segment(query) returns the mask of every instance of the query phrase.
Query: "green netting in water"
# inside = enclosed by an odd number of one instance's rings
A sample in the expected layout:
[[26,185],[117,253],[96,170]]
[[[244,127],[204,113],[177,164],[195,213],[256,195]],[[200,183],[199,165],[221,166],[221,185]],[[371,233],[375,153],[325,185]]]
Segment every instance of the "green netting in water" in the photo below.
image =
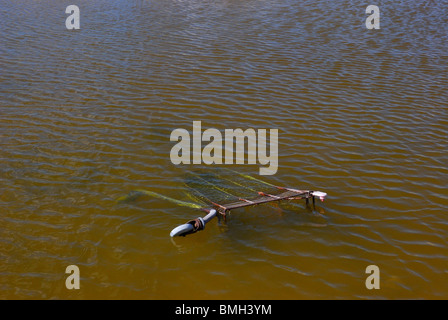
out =
[[273,185],[255,178],[242,174],[228,170],[222,172],[212,171],[201,171],[188,174],[185,180],[185,185],[188,190],[193,196],[201,201],[209,204],[212,202],[217,203],[221,205],[237,201],[241,198],[251,200],[259,197],[258,191],[275,195],[281,193],[279,189]]
[[[120,203],[125,202],[134,201],[141,196],[145,195],[169,201],[175,203],[180,206],[184,206],[197,209],[211,207],[218,205],[223,206],[229,205],[234,208],[239,207],[238,201],[243,206],[248,204],[241,199],[260,201],[267,199],[258,193],[260,192],[271,195],[284,195],[285,190],[282,190],[271,184],[254,177],[227,169],[217,170],[197,171],[186,175],[184,181],[184,187],[182,199],[177,199],[153,191],[140,189],[134,190],[116,200]],[[292,196],[296,196],[297,193],[292,192]],[[269,201],[273,201],[268,196]]]

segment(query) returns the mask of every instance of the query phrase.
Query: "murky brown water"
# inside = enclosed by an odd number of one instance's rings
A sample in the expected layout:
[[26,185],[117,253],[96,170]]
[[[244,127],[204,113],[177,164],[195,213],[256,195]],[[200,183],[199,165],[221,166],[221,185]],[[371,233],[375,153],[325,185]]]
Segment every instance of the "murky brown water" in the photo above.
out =
[[[279,1],[232,0],[76,1],[81,11],[81,30],[66,30],[66,2],[18,0],[0,3],[0,235],[0,299],[100,298],[171,299],[431,298],[448,298],[448,191],[448,129],[448,43],[447,2],[381,1],[381,30],[365,29],[367,1]],[[279,171],[273,176],[260,177],[273,184],[326,191],[329,198],[312,213],[301,204],[294,209],[265,206],[233,212],[226,225],[211,221],[204,232],[171,241],[169,231],[174,227],[199,215],[197,211],[147,196],[133,202],[117,204],[115,200],[135,189],[151,190],[174,198],[180,195],[188,172],[228,168],[258,177],[259,165],[233,166],[173,165],[170,160],[170,132],[177,128],[192,129],[192,122],[201,120],[204,129],[265,128],[279,129]],[[81,290],[65,289],[66,266],[76,264],[81,271]],[[365,268],[372,264],[380,267],[380,290],[365,289]]]

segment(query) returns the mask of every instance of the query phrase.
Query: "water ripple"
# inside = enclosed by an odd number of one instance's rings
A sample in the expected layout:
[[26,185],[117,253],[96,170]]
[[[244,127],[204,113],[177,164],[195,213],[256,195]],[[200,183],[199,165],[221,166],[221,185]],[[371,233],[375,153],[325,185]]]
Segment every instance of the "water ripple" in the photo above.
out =
[[[81,30],[65,30],[65,5],[53,1],[39,2],[24,0],[0,4],[2,20],[0,55],[0,254],[1,298],[52,299],[75,298],[186,298],[221,299],[376,298],[446,298],[447,254],[447,124],[447,26],[444,15],[446,2],[411,5],[405,1],[382,1],[381,30],[365,30],[365,9],[352,1],[160,1],[77,1],[82,13]],[[206,231],[170,242],[168,235],[170,229],[200,213],[144,196],[132,203],[117,204],[116,199],[135,189],[145,189],[179,198],[185,197],[183,176],[198,166],[174,166],[169,159],[171,130],[182,127],[190,131],[194,120],[201,120],[204,128],[275,128],[279,129],[279,171],[275,176],[261,177],[275,184],[327,191],[330,197],[313,212],[303,205],[265,206],[234,212],[227,223],[208,223]],[[74,293],[63,288],[65,266],[76,263],[82,270],[82,292]],[[371,294],[363,288],[366,265],[377,264],[381,269],[381,291]],[[239,170],[256,175],[260,166],[242,166]]]

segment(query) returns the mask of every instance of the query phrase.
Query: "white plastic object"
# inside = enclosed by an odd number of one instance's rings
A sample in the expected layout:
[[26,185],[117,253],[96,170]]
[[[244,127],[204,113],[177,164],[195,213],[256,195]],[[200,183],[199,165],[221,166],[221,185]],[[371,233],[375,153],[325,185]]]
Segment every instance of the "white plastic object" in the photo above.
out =
[[171,237],[180,236],[186,233],[193,231],[194,227],[192,224],[186,223],[188,224],[184,224],[180,225],[172,230],[170,233],[170,235]]
[[[170,236],[172,237],[185,235],[194,230],[194,226],[190,223],[188,223],[179,226],[175,228],[170,232]],[[204,217],[203,218],[199,217],[198,218],[201,222],[204,230],[206,223],[207,223],[216,216],[217,212],[215,209],[211,209],[208,214]]]
[[327,195],[327,193],[318,191],[313,191],[312,194],[312,196],[320,197],[318,198],[322,201],[324,201],[324,200]]

